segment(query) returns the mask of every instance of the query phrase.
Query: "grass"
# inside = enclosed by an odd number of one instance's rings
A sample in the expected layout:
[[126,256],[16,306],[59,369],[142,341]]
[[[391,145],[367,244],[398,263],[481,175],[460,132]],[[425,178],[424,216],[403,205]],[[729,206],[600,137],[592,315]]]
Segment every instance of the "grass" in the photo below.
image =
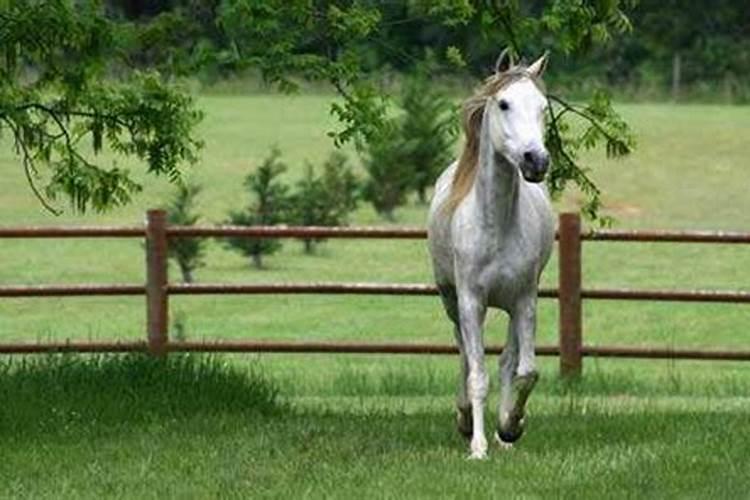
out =
[[[592,374],[578,384],[567,385],[547,375],[530,403],[531,424],[522,444],[509,453],[492,448],[489,461],[479,464],[466,461],[462,442],[452,425],[450,384],[446,384],[444,366],[415,359],[380,376],[359,377],[359,369],[342,370],[332,381],[276,384],[257,363],[249,374],[220,358],[177,356],[165,363],[138,356],[75,357],[67,356],[20,360],[3,365],[0,393],[10,404],[0,409],[0,443],[5,451],[0,466],[0,496],[24,498],[158,498],[169,497],[456,498],[539,497],[582,498],[629,498],[636,495],[664,498],[742,497],[750,484],[744,465],[748,440],[745,430],[748,380],[733,375],[717,393],[711,384],[696,382],[682,392],[651,381],[640,385],[622,374]],[[292,395],[301,388],[306,396]]]
[[[738,497],[746,496],[750,484],[743,469],[748,441],[745,425],[750,387],[746,365],[730,363],[602,360],[586,359],[583,383],[571,387],[556,380],[557,359],[540,359],[544,379],[530,401],[530,431],[510,455],[494,450],[487,464],[470,464],[464,461],[465,446],[454,432],[451,413],[457,368],[455,358],[360,356],[252,355],[217,358],[185,357],[161,365],[136,357],[76,357],[0,360],[0,496],[13,497],[323,497],[602,497]],[[746,144],[750,131],[750,114],[742,107],[651,105],[620,106],[639,135],[639,150],[625,161],[611,162],[595,153],[586,158],[605,193],[605,206],[623,228],[716,229],[750,231]],[[184,315],[187,338],[451,342],[452,335],[434,298],[289,296],[267,297],[179,297],[171,298],[171,313]],[[326,95],[287,96],[202,97],[207,116],[201,130],[207,144],[202,161],[189,175],[205,186],[199,203],[205,222],[218,222],[244,198],[240,179],[277,143],[290,165],[289,181],[301,173],[304,160],[321,161],[331,148],[324,132],[334,127]],[[431,270],[423,241],[329,241],[315,257],[304,256],[299,243],[290,240],[264,271],[251,270],[244,259],[211,240],[206,268],[197,271],[198,282],[358,281],[429,282]],[[741,246],[589,243],[584,246],[584,283],[590,287],[612,287],[741,289],[750,280],[750,253]],[[603,302],[585,302],[584,335],[587,343],[691,348],[748,349],[746,305]],[[143,282],[143,250],[138,240],[0,240],[0,284]],[[145,325],[143,298],[3,299],[0,303],[0,342],[79,339],[111,340],[143,338]],[[30,193],[10,147],[0,147],[0,224],[140,224],[146,209],[163,204],[171,189],[164,180],[151,181],[130,206],[105,215],[68,213],[56,219],[43,212]],[[555,343],[557,314],[554,301],[540,302],[538,342]],[[423,225],[426,208],[413,203],[398,212],[399,224]],[[492,314],[487,327],[487,342],[503,342],[505,317]],[[356,224],[384,224],[370,208],[363,205],[353,217]],[[576,208],[579,196],[572,191],[556,203],[558,210]],[[556,283],[555,256],[542,277],[545,287]]]

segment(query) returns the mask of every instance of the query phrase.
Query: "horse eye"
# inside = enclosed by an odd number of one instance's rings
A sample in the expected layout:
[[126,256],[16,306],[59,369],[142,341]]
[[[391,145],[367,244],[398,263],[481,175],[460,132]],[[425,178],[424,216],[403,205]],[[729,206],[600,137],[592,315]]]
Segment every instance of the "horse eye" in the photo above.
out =
[[499,101],[499,108],[503,111],[507,111],[509,108],[509,103],[505,100],[504,99]]

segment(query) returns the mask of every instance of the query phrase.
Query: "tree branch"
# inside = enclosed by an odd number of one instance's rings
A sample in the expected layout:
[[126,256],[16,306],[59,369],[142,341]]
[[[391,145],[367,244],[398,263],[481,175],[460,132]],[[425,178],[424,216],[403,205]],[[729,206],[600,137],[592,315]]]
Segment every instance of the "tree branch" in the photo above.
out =
[[554,95],[547,94],[548,100],[553,101],[563,107],[563,111],[558,114],[556,118],[561,118],[566,112],[571,112],[585,119],[601,133],[610,142],[620,144],[625,147],[628,152],[630,148],[625,141],[610,134],[601,124],[597,119],[578,107],[577,107]]
[[24,140],[21,136],[20,132],[14,123],[6,117],[0,115],[0,120],[4,121],[13,133],[15,145],[17,150],[22,156],[25,176],[32,191],[35,196],[45,209],[54,215],[61,215],[61,211],[51,206],[36,186],[34,179],[34,175],[36,169],[33,163],[33,158],[28,150]]
[[[88,118],[102,118],[113,122],[130,130],[129,124],[116,115],[96,113],[79,110],[65,110],[64,114],[71,117]],[[36,109],[44,112],[53,117],[60,126],[61,122],[57,110],[40,103],[29,103],[14,107],[16,111],[24,111],[28,109]]]

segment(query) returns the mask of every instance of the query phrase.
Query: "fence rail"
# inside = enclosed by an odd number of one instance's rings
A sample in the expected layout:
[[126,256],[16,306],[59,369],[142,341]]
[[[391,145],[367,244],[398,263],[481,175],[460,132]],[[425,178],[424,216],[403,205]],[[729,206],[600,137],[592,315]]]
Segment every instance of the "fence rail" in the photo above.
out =
[[[167,251],[169,238],[199,237],[310,238],[387,239],[425,239],[427,232],[423,228],[315,227],[167,226],[164,211],[152,210],[147,213],[146,226],[72,227],[22,227],[0,228],[0,239],[19,238],[146,238],[146,284],[101,284],[0,286],[0,297],[137,296],[146,296],[147,338],[143,342],[71,342],[38,344],[24,343],[0,344],[0,353],[81,352],[149,352],[155,355],[165,355],[170,352],[244,352],[320,353],[456,354],[455,346],[435,344],[300,342],[170,342],[168,338],[169,295],[220,294],[335,294],[435,296],[439,292],[432,284],[360,283],[170,284],[167,278]],[[582,288],[581,261],[582,241],[600,241],[750,244],[750,233],[694,231],[638,231],[604,230],[582,232],[579,214],[568,213],[560,216],[557,238],[559,242],[559,283],[557,289],[540,289],[539,297],[558,299],[560,313],[558,346],[537,346],[538,355],[559,356],[561,375],[574,377],[582,372],[583,356],[641,358],[750,360],[750,351],[710,351],[635,347],[583,345],[582,300],[634,300],[724,303],[750,303],[750,291],[599,289]],[[486,353],[500,353],[503,346],[488,346]]]
[[[168,226],[166,230],[168,237],[230,237],[239,236],[259,238],[329,238],[352,239],[425,239],[427,235],[426,229],[415,227],[335,227],[313,226],[255,226],[251,227],[227,225],[205,226]],[[727,244],[750,244],[750,233],[722,231],[627,230],[600,229],[580,233],[580,239],[586,241],[614,241]],[[29,226],[25,227],[0,227],[0,239],[23,238],[132,238],[146,236],[146,228],[142,226]]]
[[[241,294],[250,295],[267,294],[271,295],[292,294],[357,295],[438,296],[437,286],[427,284],[339,283],[316,282],[318,283],[280,283],[234,284],[213,283],[197,284],[168,284],[166,288],[168,295],[226,295]],[[750,292],[742,291],[683,290],[588,289],[581,288],[580,293],[582,299],[606,300],[625,300],[724,303],[750,303]],[[0,298],[94,296],[128,296],[143,295],[147,292],[144,285],[130,284],[100,285],[96,284],[68,285],[0,286]],[[558,289],[543,288],[538,291],[538,296],[542,298],[558,298]]]
[[[224,341],[204,342],[186,342],[169,342],[166,348],[167,352],[213,352],[236,353],[261,352],[272,353],[348,353],[353,354],[454,355],[458,353],[456,346],[440,344],[323,342]],[[691,350],[687,349],[598,346],[583,346],[580,351],[582,356],[622,358],[704,360],[750,361],[750,351]],[[130,352],[149,352],[149,344],[145,340],[131,342],[63,342],[39,344],[30,343],[0,344],[0,354],[32,354],[56,352],[71,352],[94,353],[113,352],[117,353]],[[537,346],[535,350],[538,356],[560,356],[560,346]],[[486,354],[501,354],[503,346],[491,345],[485,348]]]

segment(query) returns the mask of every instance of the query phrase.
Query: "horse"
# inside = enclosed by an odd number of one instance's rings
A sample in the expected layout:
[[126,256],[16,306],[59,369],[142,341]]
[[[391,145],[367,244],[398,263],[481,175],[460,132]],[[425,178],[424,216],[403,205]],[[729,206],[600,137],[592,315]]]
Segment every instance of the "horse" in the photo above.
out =
[[488,307],[499,308],[509,314],[507,340],[500,358],[500,399],[495,439],[506,449],[523,434],[526,402],[538,379],[534,352],[538,282],[552,250],[555,231],[552,208],[543,182],[551,160],[543,142],[544,118],[548,103],[541,78],[547,64],[546,54],[527,66],[515,63],[506,49],[498,58],[494,72],[463,105],[462,116],[465,144],[460,158],[442,172],[436,183],[428,217],[428,242],[435,280],[446,314],[453,324],[461,360],[461,376],[456,404],[458,429],[470,442],[470,459],[484,459],[488,453],[484,428],[484,408],[489,382],[484,365],[483,325]]

